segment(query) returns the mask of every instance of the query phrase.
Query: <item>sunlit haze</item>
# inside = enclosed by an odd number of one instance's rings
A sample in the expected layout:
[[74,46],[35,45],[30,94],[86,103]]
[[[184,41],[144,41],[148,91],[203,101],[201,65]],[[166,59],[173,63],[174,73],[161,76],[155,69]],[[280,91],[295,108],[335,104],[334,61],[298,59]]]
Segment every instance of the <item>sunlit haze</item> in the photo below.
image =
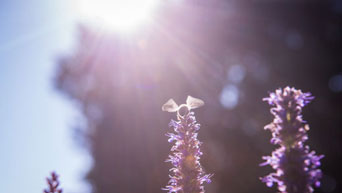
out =
[[142,25],[150,22],[156,7],[159,0],[97,0],[99,1],[91,0],[78,0],[76,6],[80,13],[82,19],[92,24],[97,25],[103,25],[105,28],[113,30],[126,32],[131,31]]
[[268,193],[283,192],[318,193],[342,193],[341,151],[342,141],[342,0],[177,0],[32,0],[0,0],[0,193],[62,193],[94,193],[165,193],[169,192],[242,193],[252,192]]

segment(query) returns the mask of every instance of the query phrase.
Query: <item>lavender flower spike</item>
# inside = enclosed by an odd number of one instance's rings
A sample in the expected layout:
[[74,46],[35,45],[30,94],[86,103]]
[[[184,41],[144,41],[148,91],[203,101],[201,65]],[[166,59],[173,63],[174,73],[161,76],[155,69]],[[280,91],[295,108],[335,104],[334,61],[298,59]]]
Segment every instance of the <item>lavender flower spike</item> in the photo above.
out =
[[58,179],[58,175],[54,172],[52,172],[51,175],[51,177],[46,179],[48,184],[48,188],[43,190],[43,193],[62,193],[62,189],[59,187],[60,183]]
[[263,159],[267,161],[259,165],[270,165],[276,172],[270,174],[260,179],[270,187],[276,182],[281,193],[313,193],[313,185],[319,187],[320,183],[319,181],[322,175],[321,170],[317,168],[320,166],[320,160],[324,155],[316,155],[314,150],[310,152],[309,146],[303,144],[308,138],[307,132],[310,128],[302,118],[301,112],[303,107],[310,102],[313,98],[310,93],[302,93],[302,91],[294,88],[287,87],[283,89],[278,89],[267,98],[263,98],[272,106],[271,112],[275,117],[272,123],[266,126],[265,125],[265,130],[270,130],[272,134],[271,144],[281,146],[273,152],[271,156],[264,156]]
[[169,171],[173,174],[170,176],[169,185],[163,190],[167,190],[170,193],[204,193],[203,183],[205,182],[210,183],[210,178],[212,175],[205,174],[199,161],[202,154],[200,150],[201,142],[197,138],[199,128],[200,130],[200,125],[196,122],[194,114],[191,109],[197,108],[205,104],[202,100],[188,96],[186,103],[179,106],[171,99],[163,105],[162,110],[170,112],[177,112],[178,121],[171,120],[169,126],[174,128],[174,133],[168,133],[169,142],[175,141],[175,143],[171,149],[172,153],[167,161],[171,162],[174,167]]

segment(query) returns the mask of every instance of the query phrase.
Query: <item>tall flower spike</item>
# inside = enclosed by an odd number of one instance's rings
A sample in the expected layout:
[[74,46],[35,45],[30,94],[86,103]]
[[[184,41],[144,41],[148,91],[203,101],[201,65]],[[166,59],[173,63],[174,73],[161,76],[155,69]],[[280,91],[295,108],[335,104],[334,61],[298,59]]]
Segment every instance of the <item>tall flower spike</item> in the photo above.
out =
[[170,193],[204,193],[203,183],[205,182],[210,183],[210,178],[212,175],[205,174],[199,161],[202,154],[200,150],[201,142],[197,139],[198,131],[200,128],[200,124],[196,123],[194,113],[190,110],[205,105],[202,100],[188,96],[186,103],[179,106],[171,99],[164,104],[162,108],[163,111],[173,112],[177,112],[178,121],[171,120],[169,126],[174,128],[174,133],[168,133],[169,141],[170,142],[176,141],[171,149],[172,153],[167,161],[172,163],[174,167],[170,171],[171,173],[169,183],[164,190],[166,190]]
[[302,118],[301,112],[303,107],[310,102],[313,98],[310,93],[302,93],[302,91],[294,88],[287,87],[283,89],[278,89],[267,98],[262,99],[268,102],[272,107],[270,111],[275,117],[272,123],[266,126],[265,125],[265,130],[270,130],[272,134],[271,144],[281,146],[273,152],[271,156],[264,156],[263,158],[266,162],[260,164],[261,166],[270,165],[276,172],[270,174],[260,179],[269,187],[273,186],[273,182],[278,185],[278,190],[282,193],[313,193],[313,186],[319,187],[320,183],[319,181],[322,175],[321,170],[317,168],[320,166],[320,160],[324,155],[316,155],[314,150],[310,152],[309,146],[303,144],[308,138],[307,132],[310,128]]
[[48,184],[48,188],[43,191],[45,193],[62,193],[62,189],[60,188],[59,187],[60,183],[58,179],[58,175],[54,172],[52,172],[51,175],[51,177],[46,179]]

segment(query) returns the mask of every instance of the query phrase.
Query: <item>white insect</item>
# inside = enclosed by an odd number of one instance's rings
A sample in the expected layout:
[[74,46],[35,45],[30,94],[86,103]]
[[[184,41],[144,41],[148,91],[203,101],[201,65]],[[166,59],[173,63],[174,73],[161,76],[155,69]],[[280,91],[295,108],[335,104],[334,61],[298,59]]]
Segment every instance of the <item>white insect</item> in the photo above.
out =
[[177,116],[178,118],[182,118],[189,113],[191,109],[199,108],[200,107],[204,105],[204,101],[200,99],[192,97],[193,96],[188,96],[186,102],[186,104],[182,104],[178,106],[177,104],[172,98],[167,101],[162,107],[163,112],[164,111],[171,112],[177,112]]

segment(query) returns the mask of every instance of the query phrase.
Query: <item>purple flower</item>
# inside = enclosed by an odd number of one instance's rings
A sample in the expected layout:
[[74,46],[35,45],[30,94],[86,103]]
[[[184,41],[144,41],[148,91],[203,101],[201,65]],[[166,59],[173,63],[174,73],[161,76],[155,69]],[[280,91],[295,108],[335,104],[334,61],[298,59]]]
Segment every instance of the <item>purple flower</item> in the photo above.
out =
[[171,99],[166,103],[164,104],[162,110],[170,112],[177,112],[178,121],[171,120],[169,126],[174,128],[174,133],[168,133],[169,141],[170,142],[176,141],[171,149],[172,153],[166,161],[171,162],[174,167],[170,169],[171,173],[169,183],[164,190],[166,190],[170,193],[204,193],[203,183],[205,182],[210,183],[210,178],[212,175],[205,174],[199,161],[202,154],[200,150],[201,142],[197,138],[198,133],[196,132],[200,129],[200,125],[196,122],[194,114],[191,110],[205,104],[202,100],[188,96],[187,103],[179,106]]
[[51,175],[51,177],[46,179],[48,184],[48,188],[43,191],[45,193],[62,193],[62,189],[60,188],[59,187],[60,183],[58,179],[58,175],[54,172],[52,172]]
[[275,182],[278,186],[278,190],[282,193],[313,193],[313,186],[319,187],[320,183],[319,181],[322,175],[321,170],[317,168],[320,166],[320,160],[324,155],[316,155],[314,151],[310,151],[308,146],[303,144],[308,138],[307,132],[310,128],[302,118],[301,112],[303,107],[310,102],[313,98],[310,93],[302,93],[301,90],[297,90],[294,88],[287,87],[283,89],[278,89],[267,98],[263,98],[272,106],[271,112],[275,117],[272,123],[266,126],[265,125],[265,130],[270,130],[272,134],[271,144],[281,146],[273,152],[271,156],[262,156],[265,161],[261,166],[269,165],[276,171],[260,179],[270,188]]

